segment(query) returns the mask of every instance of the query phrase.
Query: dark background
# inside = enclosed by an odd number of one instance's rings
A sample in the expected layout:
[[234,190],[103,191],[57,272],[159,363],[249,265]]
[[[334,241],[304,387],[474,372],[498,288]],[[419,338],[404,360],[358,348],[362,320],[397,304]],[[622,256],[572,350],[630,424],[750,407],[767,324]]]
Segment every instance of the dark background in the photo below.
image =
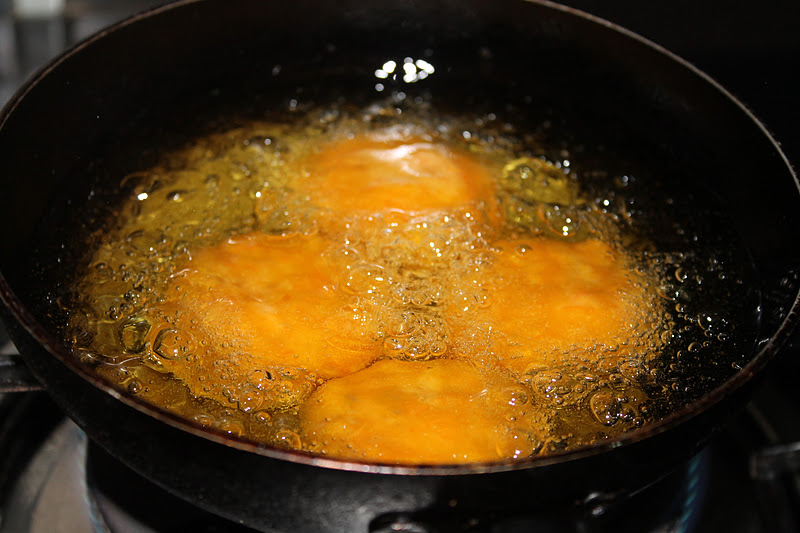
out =
[[566,0],[561,3],[609,20],[649,39],[689,61],[720,83],[754,112],[774,135],[795,165],[800,164],[800,136],[797,125],[800,115],[797,80],[800,73],[800,1],[693,0],[653,1],[633,0]]
[[[739,0],[561,0],[562,4],[582,10],[627,28],[657,43],[687,60],[713,77],[747,105],[767,126],[782,144],[793,162],[800,160],[800,137],[795,126],[796,117],[800,115],[795,81],[800,69],[800,2],[789,0],[769,0],[758,2]],[[27,44],[26,57],[19,59],[19,35],[15,36],[14,0],[0,0],[0,104],[9,97],[20,80],[27,76],[36,63],[53,55],[62,47],[124,16],[165,2],[150,0],[65,0],[64,18],[67,22],[66,29],[59,23]]]

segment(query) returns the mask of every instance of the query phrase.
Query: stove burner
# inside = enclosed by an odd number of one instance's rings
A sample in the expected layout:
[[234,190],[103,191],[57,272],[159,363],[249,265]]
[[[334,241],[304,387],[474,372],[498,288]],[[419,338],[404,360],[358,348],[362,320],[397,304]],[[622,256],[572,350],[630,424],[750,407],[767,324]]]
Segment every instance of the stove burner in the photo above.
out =
[[[62,417],[46,395],[34,393],[25,395],[8,395],[2,399],[2,432],[0,438],[2,505],[0,509],[0,533],[154,533],[190,531],[202,533],[247,533],[253,530],[200,509],[176,497],[129,469],[91,442],[77,426]],[[670,475],[635,494],[608,496],[593,494],[578,506],[567,505],[552,512],[521,517],[487,517],[483,519],[443,518],[427,511],[381,516],[372,522],[369,533],[444,533],[448,531],[468,533],[577,532],[586,533],[615,532],[690,533],[698,522],[708,488],[709,468],[708,452],[704,452]]]
[[[91,442],[75,424],[61,416],[50,418],[47,413],[59,413],[44,395],[32,394],[17,403],[3,426],[0,447],[5,458],[2,473],[13,476],[20,462],[25,464],[12,485],[6,487],[6,495],[0,516],[0,533],[157,533],[190,531],[200,533],[246,533],[252,530],[203,511],[173,496],[143,478],[112,458]],[[49,435],[40,435],[36,428],[50,428]],[[25,423],[30,417],[39,420],[37,424]]]
[[88,494],[95,518],[102,522],[109,533],[145,533],[182,532],[189,531],[201,533],[247,533],[253,530],[203,511],[181,500],[125,467],[90,441],[85,448],[87,474]]

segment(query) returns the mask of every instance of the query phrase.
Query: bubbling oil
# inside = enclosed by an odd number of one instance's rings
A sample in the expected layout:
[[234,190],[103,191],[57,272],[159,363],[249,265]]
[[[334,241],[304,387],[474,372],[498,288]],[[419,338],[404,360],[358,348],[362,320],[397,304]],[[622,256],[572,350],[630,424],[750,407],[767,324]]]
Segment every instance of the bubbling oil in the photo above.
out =
[[[111,385],[206,428],[251,442],[350,459],[394,463],[513,460],[578,448],[640,427],[669,413],[677,388],[671,374],[687,359],[715,349],[729,337],[732,321],[719,311],[688,311],[694,301],[684,287],[710,269],[689,252],[662,251],[653,246],[635,208],[628,175],[607,178],[602,169],[573,170],[568,150],[554,150],[493,115],[449,116],[410,102],[401,107],[383,101],[358,110],[337,104],[299,114],[293,122],[253,121],[196,139],[161,155],[159,164],[130,173],[119,180],[124,196],[107,231],[95,233],[87,246],[92,252],[71,291],[66,338],[76,356]],[[499,434],[488,451],[396,456],[350,435],[353,424],[377,424],[385,416],[370,412],[360,419],[342,419],[354,409],[329,385],[357,381],[363,372],[373,372],[382,385],[356,398],[356,403],[397,412],[407,408],[391,399],[405,385],[431,391],[454,389],[447,380],[475,384],[449,408],[451,419],[488,420],[473,431]],[[359,204],[363,190],[321,191],[312,179],[329,148],[365,139],[376,139],[396,152],[413,145],[421,163],[409,172],[437,172],[438,150],[458,154],[468,171],[487,177],[461,200],[448,183],[420,209],[403,204],[396,194],[376,192],[381,209]],[[234,289],[269,307],[266,341],[261,338],[267,321],[252,326],[245,307],[229,292]],[[593,309],[590,292],[601,294],[611,286],[615,296],[609,309]],[[456,425],[442,446],[473,438]],[[325,167],[332,173],[360,162],[340,157]],[[427,444],[437,437],[415,425],[407,432]],[[587,310],[595,316],[622,316],[593,330]],[[397,435],[413,422],[402,416],[393,422]],[[439,411],[419,422],[443,422]],[[402,374],[405,383],[393,383],[386,373]],[[294,305],[270,301],[276,292]],[[374,145],[364,144],[351,151],[372,150]],[[479,411],[457,410],[478,403]],[[211,269],[195,274],[204,263]]]

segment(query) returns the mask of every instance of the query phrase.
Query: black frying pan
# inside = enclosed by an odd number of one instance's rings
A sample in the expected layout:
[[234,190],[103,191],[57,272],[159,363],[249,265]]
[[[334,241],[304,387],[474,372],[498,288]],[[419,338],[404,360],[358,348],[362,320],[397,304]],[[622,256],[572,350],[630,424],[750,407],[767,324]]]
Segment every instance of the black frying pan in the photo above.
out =
[[[800,254],[795,248],[800,233],[798,182],[781,151],[757,120],[719,86],[684,62],[618,28],[555,5],[514,0],[501,2],[270,2],[207,0],[181,2],[127,21],[73,49],[40,72],[12,99],[0,118],[1,240],[0,287],[11,334],[30,368],[60,406],[111,454],[171,491],[206,508],[260,529],[279,528],[289,531],[359,531],[389,529],[406,513],[424,530],[465,530],[470,522],[489,529],[489,524],[642,488],[697,451],[721,422],[746,400],[749,389],[788,336],[795,321],[797,288],[793,281]],[[754,274],[747,280],[761,298],[750,313],[760,315],[754,341],[744,352],[729,355],[742,368],[657,424],[583,450],[512,464],[414,468],[345,463],[260,447],[193,425],[106,387],[70,358],[57,332],[59,313],[52,300],[73,256],[40,243],[51,228],[68,227],[78,199],[92,181],[112,180],[110,169],[136,164],[147,141],[162,133],[194,128],[193,113],[226,107],[240,96],[259,94],[267,106],[292,97],[295,86],[321,98],[331,93],[357,100],[372,94],[375,68],[389,57],[428,54],[437,59],[437,73],[423,85],[403,88],[411,93],[421,91],[449,108],[511,107],[530,121],[551,120],[568,138],[604,145],[609,153],[630,153],[641,167],[668,169],[668,187],[694,189],[692,206],[721,205],[740,248],[750,256]]]

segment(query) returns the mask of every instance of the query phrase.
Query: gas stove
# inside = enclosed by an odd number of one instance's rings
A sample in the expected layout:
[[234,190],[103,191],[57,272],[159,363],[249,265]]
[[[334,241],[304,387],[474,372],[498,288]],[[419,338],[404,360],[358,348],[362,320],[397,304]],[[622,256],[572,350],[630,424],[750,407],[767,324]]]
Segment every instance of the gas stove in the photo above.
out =
[[[235,522],[215,516],[182,501],[127,468],[90,441],[78,427],[61,416],[44,393],[30,393],[5,403],[3,412],[5,419],[0,436],[0,470],[4,475],[0,533],[150,533],[191,531],[201,533],[242,533],[253,531]],[[476,533],[568,532],[585,533],[612,531],[624,532],[680,533],[694,531],[705,510],[704,500],[709,497],[713,453],[706,451],[643,491],[610,501],[599,498],[547,514],[501,520],[489,526],[471,524],[455,530]],[[374,524],[369,533],[387,533],[401,531],[432,533],[437,530],[426,528],[410,518]]]
[[[793,532],[800,526],[800,479],[796,464],[800,438],[796,421],[800,419],[800,406],[785,384],[771,376],[746,409],[698,455],[640,492],[608,498],[601,495],[541,515],[503,520],[490,526],[475,524],[456,531],[492,533],[552,532],[567,533],[698,533],[724,531],[740,533]],[[254,530],[186,503],[126,467],[89,440],[76,425],[64,417],[44,392],[6,394],[0,401],[0,533],[155,533],[189,531],[204,533],[245,533]],[[411,518],[373,525],[369,533],[411,532],[435,533]]]
[[[745,410],[733,416],[727,428],[716,436],[705,450],[664,478],[636,494],[622,495],[617,502],[599,497],[541,519],[527,518],[481,529],[465,525],[463,531],[505,531],[644,532],[661,533],[727,531],[745,533],[800,531],[800,399],[796,394],[795,376],[800,375],[800,353],[791,345],[774,364]],[[218,517],[184,502],[131,471],[96,446],[39,391],[0,395],[0,533],[106,533],[184,531],[239,533],[250,530],[234,521]],[[800,64],[800,35],[794,30],[800,18],[800,6],[784,1],[758,7],[715,0],[697,4],[688,0],[648,3],[646,11],[634,0],[601,3],[575,0],[562,2],[616,22],[651,39],[677,53],[714,77],[752,109],[775,135],[791,160],[800,161],[800,135],[793,122],[798,113],[793,78],[796,65]],[[118,19],[161,2],[124,0],[0,2],[0,103],[6,101],[28,75],[61,50]],[[396,531],[429,532],[411,518],[374,524],[371,533]],[[15,353],[4,332],[0,331],[0,357]]]

